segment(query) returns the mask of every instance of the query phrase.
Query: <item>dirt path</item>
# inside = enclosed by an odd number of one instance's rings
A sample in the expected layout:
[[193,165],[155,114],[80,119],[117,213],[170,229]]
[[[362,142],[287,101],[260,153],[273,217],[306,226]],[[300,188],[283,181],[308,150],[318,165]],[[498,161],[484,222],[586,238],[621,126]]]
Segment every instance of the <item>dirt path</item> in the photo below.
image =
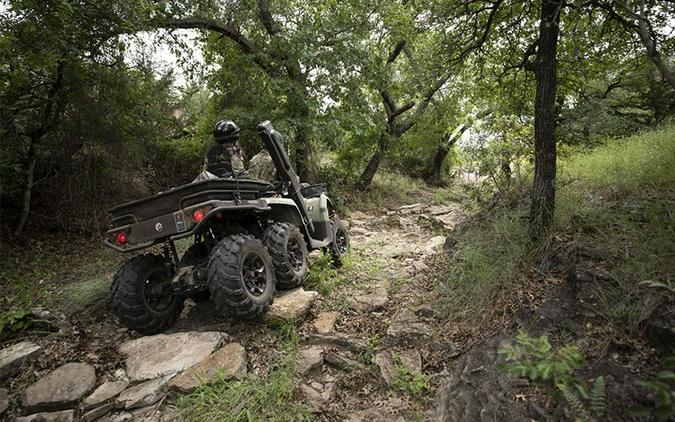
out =
[[[462,218],[459,204],[432,205],[428,194],[427,203],[405,205],[376,214],[353,212],[348,220],[351,234],[352,254],[344,268],[334,273],[304,319],[296,322],[299,335],[299,357],[293,382],[294,396],[311,408],[316,419],[333,421],[352,420],[428,420],[434,413],[433,395],[439,380],[437,375],[445,369],[442,364],[456,353],[451,342],[444,338],[434,303],[433,267],[437,254],[442,251],[446,233]],[[31,413],[21,407],[21,396],[26,387],[43,379],[52,371],[67,363],[81,362],[92,366],[96,374],[95,385],[126,378],[124,357],[119,351],[119,346],[139,337],[119,325],[108,308],[104,307],[86,321],[63,321],[66,325],[60,336],[35,337],[31,339],[42,348],[42,353],[31,364],[31,368],[5,383],[10,395],[9,408],[5,416]],[[208,331],[225,333],[226,341],[240,344],[245,349],[248,372],[265,378],[276,362],[283,358],[278,328],[265,323],[227,320],[220,317],[211,302],[197,304],[187,301],[183,315],[166,334],[204,332]],[[157,404],[138,410],[110,410],[101,420],[175,420],[174,396]],[[76,407],[74,415],[82,415],[83,409]]]

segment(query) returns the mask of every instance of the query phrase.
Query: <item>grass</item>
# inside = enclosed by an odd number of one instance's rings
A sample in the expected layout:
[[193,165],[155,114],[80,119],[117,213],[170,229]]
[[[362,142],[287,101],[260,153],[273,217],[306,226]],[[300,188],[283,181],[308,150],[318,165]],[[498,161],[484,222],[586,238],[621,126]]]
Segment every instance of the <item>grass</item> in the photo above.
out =
[[326,297],[334,290],[332,289],[345,282],[344,273],[349,271],[353,265],[353,260],[351,254],[342,259],[342,266],[339,270],[333,267],[330,254],[322,253],[319,257],[311,263],[307,280],[305,281],[304,288],[317,291]]
[[514,211],[508,211],[491,221],[484,222],[473,227],[463,234],[462,238],[467,240],[460,243],[452,257],[452,266],[443,289],[444,304],[453,319],[465,319],[470,317],[475,311],[488,308],[500,290],[507,289],[514,284],[515,277],[524,258],[528,255],[529,249],[527,238],[527,223]]
[[605,258],[599,265],[608,275],[607,280],[599,281],[598,299],[601,303],[599,311],[609,321],[625,332],[632,334],[638,331],[652,293],[645,288],[645,282],[658,282],[673,287],[673,263],[675,259],[675,169],[672,164],[675,153],[675,127],[669,127],[606,144],[588,154],[582,154],[562,163],[562,179],[566,182],[559,195],[557,223],[567,233],[572,236],[575,243],[585,248],[599,251]]
[[[668,127],[624,139],[614,140],[599,148],[574,154],[560,161],[556,211],[556,231],[558,238],[577,246],[598,251],[605,258],[593,264],[609,275],[598,283],[599,312],[620,331],[634,335],[648,310],[645,305],[655,296],[645,288],[646,281],[673,287],[673,263],[675,259],[675,169],[673,162],[675,151],[675,127]],[[467,318],[494,313],[494,302],[500,294],[518,288],[518,277],[524,277],[533,252],[526,235],[527,223],[527,200],[514,206],[491,212],[488,219],[474,223],[457,235],[459,240],[443,288],[443,297],[449,314],[456,318]]]
[[177,402],[177,408],[184,421],[230,421],[234,422],[263,420],[270,421],[298,421],[311,420],[311,413],[308,407],[298,400],[294,399],[294,391],[293,380],[295,364],[298,354],[298,336],[296,327],[292,324],[285,324],[277,328],[282,356],[279,361],[274,363],[265,377],[253,374],[242,380],[227,381],[223,380],[201,387],[190,395],[180,397]]

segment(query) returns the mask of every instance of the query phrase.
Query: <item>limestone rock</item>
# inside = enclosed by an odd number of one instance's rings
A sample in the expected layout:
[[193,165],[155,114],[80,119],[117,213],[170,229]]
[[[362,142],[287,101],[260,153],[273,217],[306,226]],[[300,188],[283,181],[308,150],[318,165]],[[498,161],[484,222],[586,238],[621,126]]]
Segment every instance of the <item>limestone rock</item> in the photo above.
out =
[[84,403],[83,408],[87,410],[106,402],[121,393],[127,387],[129,383],[125,381],[107,381],[100,386],[90,395],[86,399]]
[[418,339],[431,337],[432,331],[425,323],[420,321],[418,317],[413,312],[404,309],[399,311],[392,317],[392,321],[387,329],[387,335],[398,341],[408,341]]
[[42,349],[41,347],[34,343],[29,341],[24,341],[0,350],[0,380],[7,378],[16,374],[20,371],[22,365],[35,359],[40,353]]
[[201,385],[210,383],[221,377],[228,379],[234,378],[241,379],[245,377],[247,372],[247,360],[245,348],[238,343],[230,343],[209,356],[193,367],[184,371],[173,379],[168,386],[184,393],[189,392]]
[[335,324],[338,314],[337,312],[321,312],[318,316],[314,324],[316,331],[321,334],[326,334],[331,333],[334,329]]
[[422,208],[422,204],[418,203],[415,204],[407,205],[406,205],[399,207],[399,213],[405,215],[420,212]]
[[323,362],[323,356],[324,350],[319,347],[311,347],[311,348],[300,350],[300,357],[296,364],[296,371],[299,375],[304,376],[311,372],[313,370],[321,366]]
[[128,377],[132,381],[142,381],[180,372],[195,365],[211,354],[222,342],[226,334],[219,332],[182,332],[168,335],[163,334],[138,338],[122,344],[119,348],[120,353],[127,356],[126,363]]
[[96,380],[96,376],[94,367],[85,363],[68,363],[56,369],[27,388],[22,397],[22,404],[25,409],[32,411],[59,410],[74,405],[95,387]]
[[370,312],[380,310],[388,301],[388,292],[386,288],[382,287],[377,287],[373,289],[372,293],[354,296],[351,300],[350,303],[353,309],[363,312]]
[[117,407],[127,409],[134,409],[149,406],[160,400],[167,392],[169,382],[173,376],[173,373],[162,377],[147,381],[132,387],[122,392],[116,400]]
[[70,422],[75,421],[75,410],[65,410],[65,411],[46,413],[39,413],[21,417],[17,417],[14,422]]
[[386,351],[378,353],[373,360],[379,368],[381,376],[388,385],[392,385],[396,377],[397,371],[397,367],[402,366],[408,369],[412,375],[421,373],[422,369],[421,354],[416,350],[403,350],[405,351],[393,352]]
[[314,411],[321,411],[323,407],[324,403],[323,397],[320,393],[310,386],[303,384],[300,387],[300,389],[309,404]]
[[351,371],[356,369],[363,370],[367,368],[364,365],[352,359],[345,357],[334,352],[328,352],[325,357],[326,362],[339,369],[347,371]]
[[7,389],[1,388],[0,389],[0,414],[2,414],[9,406],[9,394]]
[[318,296],[318,292],[312,291],[306,291],[302,288],[298,288],[286,292],[276,297],[274,303],[270,306],[268,311],[265,315],[266,319],[271,322],[296,321],[305,317],[311,306]]
[[426,252],[429,254],[438,252],[443,246],[445,242],[446,238],[446,236],[435,236],[433,237],[427,241],[426,246]]
[[427,208],[427,212],[433,216],[445,215],[455,210],[455,207],[447,205],[439,205],[437,206],[430,206]]
[[111,402],[110,402],[98,407],[94,408],[83,414],[81,420],[84,422],[91,422],[96,420],[100,418],[112,410],[115,405]]

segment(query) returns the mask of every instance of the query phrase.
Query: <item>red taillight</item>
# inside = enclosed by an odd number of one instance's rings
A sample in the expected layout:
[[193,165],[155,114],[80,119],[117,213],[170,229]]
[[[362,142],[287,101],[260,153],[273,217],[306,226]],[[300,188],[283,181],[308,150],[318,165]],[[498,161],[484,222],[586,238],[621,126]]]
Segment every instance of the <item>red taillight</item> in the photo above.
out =
[[127,243],[127,236],[125,232],[120,232],[116,234],[115,239],[115,240],[118,244],[123,245]]
[[195,223],[199,223],[204,219],[205,215],[203,211],[199,209],[198,209],[194,211],[192,216],[193,220]]

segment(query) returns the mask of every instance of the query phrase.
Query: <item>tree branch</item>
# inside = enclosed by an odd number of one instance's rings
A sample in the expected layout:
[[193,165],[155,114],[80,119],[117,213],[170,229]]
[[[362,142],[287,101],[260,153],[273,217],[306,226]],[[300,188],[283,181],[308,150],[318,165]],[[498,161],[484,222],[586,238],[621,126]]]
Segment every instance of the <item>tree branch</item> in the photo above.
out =
[[276,22],[273,17],[271,11],[270,13],[269,6],[267,0],[258,0],[258,14],[261,21],[268,34],[272,36],[282,31]]

